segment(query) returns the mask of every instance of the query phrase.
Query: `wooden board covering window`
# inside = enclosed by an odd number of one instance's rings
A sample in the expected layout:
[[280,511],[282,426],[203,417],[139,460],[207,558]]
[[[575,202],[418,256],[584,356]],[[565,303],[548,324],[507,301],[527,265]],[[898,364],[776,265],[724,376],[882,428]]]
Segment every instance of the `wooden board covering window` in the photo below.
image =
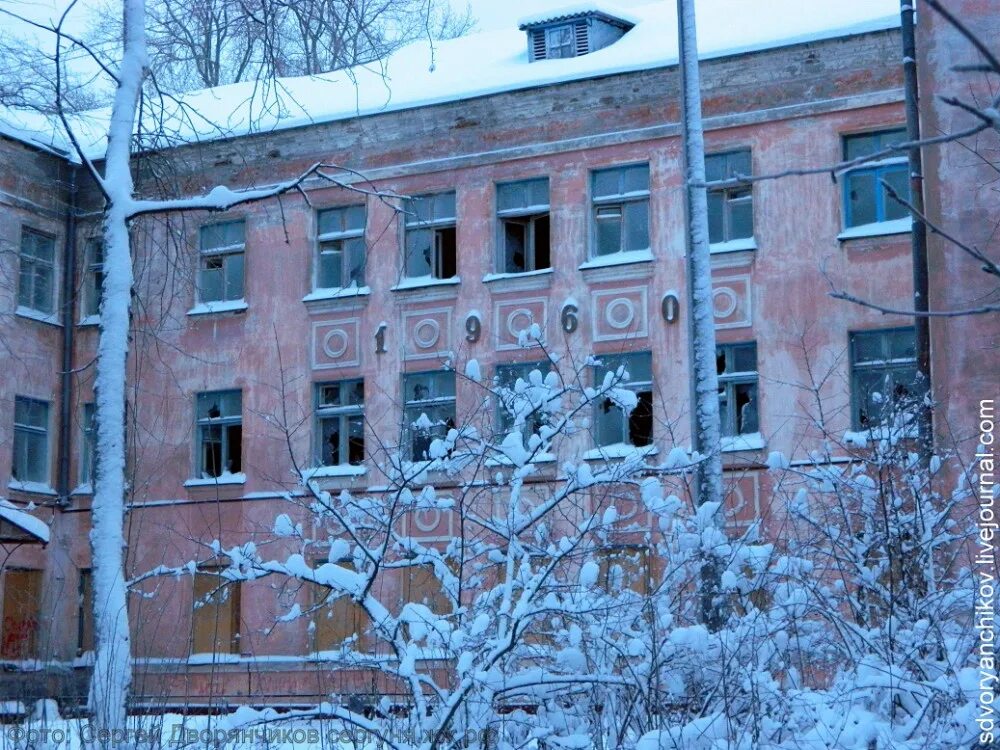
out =
[[[314,639],[314,651],[336,650],[340,648],[346,639],[354,637],[355,639],[351,648],[356,651],[366,651],[368,646],[367,627],[367,616],[363,609],[349,597],[341,596],[331,603],[316,608],[313,618],[315,624]],[[311,588],[312,592],[312,606],[321,605],[330,592],[330,588],[313,584]],[[348,563],[337,563],[346,569],[353,570]],[[322,560],[315,565],[322,564]]]
[[426,565],[415,565],[406,569],[406,577],[404,581],[404,602],[419,603],[427,606],[436,614],[447,614],[450,610],[450,600],[443,589],[441,581],[436,576],[432,565]]
[[606,591],[613,594],[627,588],[641,595],[649,594],[649,574],[648,551],[645,547],[616,546],[599,550],[597,556],[600,569],[598,584]]
[[[216,574],[196,573],[194,580],[193,643],[193,653],[239,653],[240,625],[240,600],[241,588],[239,582],[227,583]],[[219,588],[225,582],[225,589]]]
[[78,654],[94,650],[94,625],[93,608],[94,604],[92,575],[90,569],[82,569],[79,574],[78,597],[78,627],[77,650]]
[[38,658],[39,628],[42,582],[42,571],[32,570],[8,569],[4,576],[2,636],[0,636],[0,658],[15,660]]

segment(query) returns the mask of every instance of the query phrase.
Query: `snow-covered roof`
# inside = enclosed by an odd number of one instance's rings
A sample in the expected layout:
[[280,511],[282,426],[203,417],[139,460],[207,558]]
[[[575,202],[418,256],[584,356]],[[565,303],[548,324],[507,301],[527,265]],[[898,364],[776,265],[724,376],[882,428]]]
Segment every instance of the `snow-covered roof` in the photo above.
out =
[[4,520],[33,536],[43,543],[48,543],[50,536],[49,527],[41,520],[20,509],[6,500],[0,498],[0,519]]
[[[165,137],[156,147],[222,139],[468,99],[492,94],[677,64],[676,6],[668,0],[660,0],[630,9],[626,16],[636,25],[619,40],[605,48],[580,57],[529,62],[525,37],[514,17],[508,28],[432,43],[423,40],[404,47],[381,62],[320,75],[278,79],[265,85],[251,81],[191,92],[163,102],[162,127]],[[709,59],[789,45],[894,28],[900,24],[897,0],[844,0],[810,5],[806,11],[800,0],[697,0],[699,57]],[[33,131],[39,116],[0,111],[0,121],[9,121],[0,131],[19,138],[27,129],[31,143],[69,152],[69,143],[61,129],[52,122]],[[80,142],[91,158],[102,156],[110,110],[102,109],[81,114],[73,120]],[[580,7],[609,9],[602,3],[581,3]],[[552,15],[552,10],[532,17]]]
[[536,13],[520,18],[517,23],[519,29],[523,30],[532,26],[569,19],[585,15],[593,15],[623,21],[634,26],[641,21],[641,17],[604,2],[578,2]]

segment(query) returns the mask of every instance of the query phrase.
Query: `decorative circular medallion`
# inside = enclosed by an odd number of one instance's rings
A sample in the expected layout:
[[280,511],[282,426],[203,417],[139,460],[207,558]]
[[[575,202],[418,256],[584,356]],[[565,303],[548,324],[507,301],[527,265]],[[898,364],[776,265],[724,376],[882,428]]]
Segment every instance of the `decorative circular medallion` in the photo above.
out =
[[727,287],[721,287],[713,290],[713,304],[714,314],[716,318],[725,318],[731,315],[736,311],[738,303],[737,296],[733,290]]
[[440,335],[440,324],[435,320],[430,318],[426,318],[417,323],[413,329],[413,335],[414,341],[419,348],[424,349],[428,349],[434,346],[438,342]]
[[534,321],[532,312],[526,308],[517,308],[508,315],[506,325],[509,334],[516,339],[522,330],[528,329]]
[[349,338],[347,334],[343,329],[336,328],[329,331],[325,336],[323,340],[322,347],[325,354],[332,359],[337,359],[344,355],[349,346]]
[[420,509],[416,511],[413,516],[414,523],[419,531],[426,532],[431,532],[437,529],[441,520],[441,510],[434,508],[429,509]]
[[605,320],[611,327],[617,330],[627,329],[635,319],[635,309],[632,301],[623,297],[615,299],[607,304],[605,308]]

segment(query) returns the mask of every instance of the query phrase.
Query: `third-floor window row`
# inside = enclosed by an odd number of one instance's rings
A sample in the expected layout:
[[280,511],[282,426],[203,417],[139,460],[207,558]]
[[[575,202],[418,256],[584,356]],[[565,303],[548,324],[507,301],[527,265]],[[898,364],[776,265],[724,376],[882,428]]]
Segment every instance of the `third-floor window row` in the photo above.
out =
[[[589,208],[587,258],[593,264],[625,254],[636,254],[637,261],[652,252],[650,164],[636,163],[591,170],[587,184]],[[547,270],[553,266],[550,185],[549,176],[539,176],[495,184],[495,223],[493,271],[499,274],[521,274]],[[411,196],[400,204],[401,242],[400,275],[409,280],[446,281],[458,276],[460,210],[455,189]],[[368,281],[367,206],[360,204],[321,209],[316,213],[313,289],[318,292],[365,287]],[[754,173],[750,149],[739,149],[706,155],[709,237],[713,250],[753,249],[755,224],[752,186],[747,184],[715,185]],[[873,233],[908,216],[905,206],[893,197],[888,185],[904,200],[909,196],[905,155],[894,155],[846,171],[843,180],[843,228],[871,225]],[[244,292],[245,219],[207,225],[200,229],[199,302],[228,302],[242,300]],[[51,311],[52,254],[43,237],[25,236],[21,304]],[[843,156],[847,161],[882,151],[904,139],[904,130],[894,129],[843,137]],[[99,295],[91,291],[88,309],[92,313],[99,303]]]

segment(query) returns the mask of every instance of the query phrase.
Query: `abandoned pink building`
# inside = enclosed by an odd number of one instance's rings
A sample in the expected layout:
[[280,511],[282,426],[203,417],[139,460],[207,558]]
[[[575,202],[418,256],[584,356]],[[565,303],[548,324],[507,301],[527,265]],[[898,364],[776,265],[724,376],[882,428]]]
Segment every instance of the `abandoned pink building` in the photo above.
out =
[[[541,347],[524,344],[534,325],[550,351],[589,380],[625,363],[638,404],[630,415],[606,402],[557,457],[602,464],[640,455],[654,466],[690,443],[688,305],[676,54],[664,50],[675,31],[658,9],[617,16],[596,4],[437,44],[433,65],[425,44],[404,49],[387,62],[388,76],[287,81],[280,108],[257,104],[242,84],[187,96],[186,104],[212,124],[204,130],[174,112],[162,141],[135,160],[137,190],[192,195],[222,184],[236,189],[292,179],[318,161],[349,188],[310,178],[300,191],[219,214],[145,218],[134,227],[136,279],[128,383],[128,576],[211,557],[211,544],[264,543],[281,513],[309,527],[300,507],[288,500],[303,475],[334,491],[382,492],[387,460],[426,461],[432,438],[483,410],[483,387],[463,376],[473,359],[484,377],[510,383],[547,362]],[[818,392],[831,434],[881,429],[887,377],[898,400],[910,397],[915,368],[912,316],[888,315],[829,297],[831,285],[901,311],[912,307],[909,215],[880,182],[908,191],[906,158],[890,158],[842,173],[783,178],[709,192],[709,205],[724,451],[732,523],[767,519],[769,453],[801,458],[823,438],[810,413]],[[94,454],[92,385],[101,295],[100,201],[66,142],[33,131],[12,115],[0,128],[0,360],[0,539],[3,617],[0,650],[7,694],[82,696],[91,652],[89,517]],[[789,24],[700,21],[708,180],[835,164],[903,140],[904,118],[898,13],[873,8]],[[196,608],[213,579],[194,575],[145,581],[130,601],[138,704],[301,703],[322,696],[341,641],[356,630],[348,614],[278,623],[293,600],[308,608],[309,592],[280,592],[263,581],[234,585],[228,596]],[[934,395],[947,407],[938,429],[951,440],[979,393],[996,385],[997,318],[984,316],[934,323]],[[928,206],[938,221],[985,229],[988,198],[960,199],[954,186],[967,178],[950,146],[928,157]],[[925,24],[918,42],[928,132],[958,127],[933,93],[953,86],[951,42],[937,43]],[[933,300],[960,303],[955,276],[973,277],[935,237],[930,258]],[[437,513],[411,532],[435,542],[454,534],[448,514]],[[434,597],[424,580],[399,581],[399,597]],[[987,18],[985,4],[968,1],[966,11]]]

